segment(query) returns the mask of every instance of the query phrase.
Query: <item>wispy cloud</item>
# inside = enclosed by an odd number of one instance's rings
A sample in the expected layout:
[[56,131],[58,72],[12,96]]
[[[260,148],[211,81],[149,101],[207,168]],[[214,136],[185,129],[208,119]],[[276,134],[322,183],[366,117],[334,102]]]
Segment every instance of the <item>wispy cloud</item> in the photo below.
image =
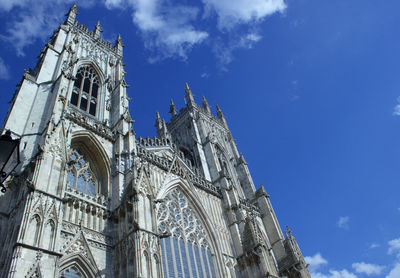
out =
[[[51,0],[45,1],[23,0],[0,0],[0,11],[7,12],[13,12],[15,15],[11,21],[5,23],[6,25],[6,34],[1,34],[0,38],[4,41],[11,43],[15,48],[18,56],[25,56],[24,48],[34,43],[37,39],[44,41],[52,32],[64,18],[64,15],[69,6],[76,1],[72,0]],[[82,1],[81,7],[89,7],[94,4],[94,0],[87,1]]]
[[198,18],[199,11],[196,7],[173,5],[167,2],[160,5],[161,1],[153,0],[139,0],[134,3],[133,21],[141,31],[147,49],[151,50],[153,54],[152,59],[153,62],[161,59],[177,56],[184,59],[187,59],[187,54],[195,45],[199,44],[208,37],[208,33],[202,30],[197,30],[192,23]]
[[212,49],[217,59],[219,67],[223,70],[227,70],[227,65],[231,63],[235,59],[233,54],[235,50],[242,49],[250,49],[254,47],[255,43],[261,40],[262,37],[254,30],[250,32],[243,34],[233,34],[222,37],[214,38],[212,45]]
[[400,116],[400,97],[398,97],[397,100],[398,104],[394,107],[393,114],[393,115],[398,116]]
[[372,243],[369,247],[369,249],[373,249],[381,247],[380,246],[380,244],[374,243]]
[[343,216],[345,217],[340,217],[337,223],[337,226],[340,228],[345,229],[349,229],[349,225],[350,217],[348,216]]
[[0,56],[0,79],[9,79],[10,76],[8,68],[4,62],[4,61]]
[[324,273],[319,270],[321,267],[328,264],[328,262],[325,258],[324,259],[320,253],[317,253],[313,256],[307,256],[306,255],[305,260],[309,265],[309,267],[308,267],[310,271],[311,277],[316,278],[358,278],[355,274],[350,271],[346,269],[338,270],[332,269],[328,270],[328,273]]
[[203,78],[208,78],[209,76],[210,75],[206,72],[204,72],[200,75],[202,79]]
[[229,30],[240,24],[257,23],[263,20],[268,16],[277,12],[283,13],[287,7],[284,0],[255,0],[251,1],[243,0],[202,0],[205,5],[206,12],[205,16],[209,16],[214,13],[218,16],[218,27],[223,30]]
[[345,269],[341,270],[329,270],[329,272],[328,274],[324,274],[319,272],[313,273],[311,273],[311,277],[316,278],[357,278],[357,276],[353,273]]
[[398,256],[400,256],[400,238],[398,238],[396,239],[390,240],[388,243],[389,247],[388,252],[388,254],[392,254],[397,253]]
[[[182,5],[173,4],[166,0],[106,0],[105,5],[108,9],[123,8],[132,8],[132,20],[141,32],[145,47],[151,52],[150,62],[155,62],[167,58],[179,58],[186,60],[191,50],[198,45],[210,46],[217,59],[221,69],[226,69],[226,65],[233,61],[233,52],[239,48],[249,49],[263,38],[258,32],[254,31],[259,23],[268,16],[278,12],[283,13],[286,8],[285,0],[255,0],[250,2],[245,0],[202,0],[201,5],[193,6],[188,4]],[[219,33],[215,32],[211,35],[208,18],[217,17]],[[238,30],[238,26],[246,27]]]
[[374,275],[380,275],[385,267],[379,265],[366,263],[364,262],[360,262],[358,263],[353,263],[352,266],[354,270],[358,273],[363,273],[369,276]]
[[[132,32],[139,31],[142,36],[143,42],[150,54],[149,62],[154,62],[168,58],[177,58],[186,60],[191,50],[195,47],[200,45],[210,47],[217,58],[219,64],[227,66],[233,59],[233,51],[240,48],[249,49],[263,38],[256,30],[259,24],[269,16],[275,13],[284,13],[286,6],[284,0],[255,0],[251,1],[241,0],[203,0],[198,3],[186,2],[182,4],[167,0],[105,0],[100,2],[108,9],[127,9],[131,11],[133,24],[137,29]],[[0,35],[2,40],[10,42],[14,45],[19,56],[23,56],[25,48],[39,39],[44,41],[63,19],[65,12],[75,0],[51,0],[45,1],[23,0],[0,0],[0,11],[7,12],[13,12],[14,16],[6,24],[6,33]],[[95,4],[94,0],[78,1],[81,8],[89,7]],[[211,33],[212,27],[210,18],[215,18],[219,24]]]
[[314,256],[310,257],[311,256],[307,256],[306,255],[305,260],[309,265],[309,270],[312,272],[316,271],[318,269],[323,265],[325,265],[329,262],[325,259],[324,259],[320,253],[316,253]]
[[389,273],[386,277],[387,278],[399,278],[400,276],[400,263],[396,263]]

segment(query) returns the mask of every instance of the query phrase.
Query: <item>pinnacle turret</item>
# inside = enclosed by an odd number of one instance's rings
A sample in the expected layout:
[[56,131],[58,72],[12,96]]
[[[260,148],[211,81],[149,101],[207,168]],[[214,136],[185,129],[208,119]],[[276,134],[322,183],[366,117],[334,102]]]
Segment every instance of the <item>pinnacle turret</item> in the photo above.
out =
[[216,105],[217,115],[219,118],[224,118],[223,112],[222,111],[218,104]]
[[209,105],[205,97],[203,95],[202,100],[203,104],[203,108],[209,113],[211,114],[210,106]]
[[120,34],[118,34],[118,35],[115,42],[115,46],[117,49],[120,55],[122,55],[124,46],[126,46],[123,43],[122,38]]
[[176,115],[177,115],[177,110],[175,105],[172,99],[170,101],[170,109],[169,113],[170,113],[172,117]]
[[189,83],[185,83],[185,97],[187,105],[187,106],[192,107],[195,105],[194,96],[188,84]]
[[161,128],[162,124],[162,120],[158,111],[156,113],[156,120],[155,124],[157,128]]
[[100,35],[103,31],[102,27],[101,26],[100,22],[99,20],[95,26],[94,33],[96,38],[100,37]]
[[159,113],[160,112],[156,112],[156,121],[155,126],[157,130],[157,136],[160,138],[170,138],[170,135],[168,131],[167,125],[164,119],[162,119]]
[[65,24],[70,23],[70,24],[74,24],[76,20],[76,17],[78,13],[77,8],[77,4],[75,3],[70,9],[68,13],[66,14],[67,18],[65,22]]
[[225,127],[228,128],[227,124],[226,119],[222,111],[218,105],[216,105],[217,115],[218,118],[221,119]]

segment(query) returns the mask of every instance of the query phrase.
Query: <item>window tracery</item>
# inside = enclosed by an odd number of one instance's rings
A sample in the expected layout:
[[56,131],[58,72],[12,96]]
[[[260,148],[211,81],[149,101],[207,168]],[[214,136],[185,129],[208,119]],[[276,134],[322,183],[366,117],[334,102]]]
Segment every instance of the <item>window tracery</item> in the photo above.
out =
[[69,168],[67,174],[67,184],[71,187],[90,195],[95,195],[97,190],[96,189],[101,187],[97,186],[98,182],[89,162],[85,158],[83,154],[77,149],[73,149],[70,157],[71,159],[69,164]]
[[171,236],[161,239],[162,255],[162,263],[164,271],[164,277],[174,277],[178,278],[185,277],[215,277],[215,273],[212,256],[204,227],[193,209],[184,195],[179,189],[175,189],[168,194],[160,205],[157,216],[158,222],[158,232],[161,234],[168,234]]
[[76,79],[74,83],[73,90],[70,101],[71,104],[88,113],[91,115],[96,116],[96,114],[100,84],[100,80],[97,73],[90,65],[80,67],[76,75]]

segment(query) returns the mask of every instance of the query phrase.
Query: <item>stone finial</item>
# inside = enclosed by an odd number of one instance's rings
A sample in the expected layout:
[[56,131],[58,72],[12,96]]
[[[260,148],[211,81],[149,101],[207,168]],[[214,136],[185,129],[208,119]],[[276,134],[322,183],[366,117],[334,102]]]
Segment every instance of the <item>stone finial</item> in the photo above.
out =
[[228,125],[227,124],[226,119],[222,111],[218,105],[216,105],[217,115],[219,119],[221,119],[225,127],[228,129]]
[[243,164],[247,165],[247,163],[242,153],[240,153],[238,164]]
[[158,111],[156,113],[156,123],[155,123],[157,128],[161,127],[162,124],[162,120]]
[[172,99],[171,98],[170,105],[170,109],[169,113],[173,116],[177,115],[177,110],[174,103]]
[[202,99],[203,107],[207,112],[211,114],[210,106],[209,105],[205,97],[203,95]]
[[123,43],[122,38],[120,34],[119,33],[116,39],[114,48],[115,47],[116,47],[119,54],[122,55],[124,46],[126,46]]
[[289,226],[286,226],[286,228],[288,232],[289,235],[292,236],[293,236],[292,233],[291,228],[290,230]]
[[76,20],[76,16],[78,13],[77,9],[77,5],[78,4],[74,3],[67,14],[66,13],[67,18],[65,22],[65,24],[70,23],[70,24],[74,24]]
[[195,105],[194,96],[188,84],[189,83],[185,83],[185,98],[188,106],[191,107],[189,106],[193,106]]
[[103,31],[99,20],[95,26],[94,33],[96,38],[100,37],[100,35]]
[[217,115],[219,118],[223,118],[224,116],[222,111],[218,104],[216,105]]

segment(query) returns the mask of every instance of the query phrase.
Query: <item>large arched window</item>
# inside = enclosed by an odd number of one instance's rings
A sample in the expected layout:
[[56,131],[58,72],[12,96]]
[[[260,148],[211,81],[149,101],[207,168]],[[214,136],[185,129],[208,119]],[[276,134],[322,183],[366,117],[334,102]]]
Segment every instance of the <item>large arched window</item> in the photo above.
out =
[[70,159],[67,175],[67,184],[71,187],[90,195],[95,195],[96,193],[100,193],[101,186],[99,184],[100,181],[96,178],[96,175],[92,165],[80,149],[76,148],[72,149]]
[[94,69],[89,64],[84,66],[80,67],[76,75],[76,79],[74,83],[73,90],[70,101],[71,104],[92,115],[96,116],[97,105],[100,85],[100,80],[98,75]]
[[185,277],[192,277],[203,278],[215,277],[215,272],[213,258],[203,225],[190,205],[183,193],[178,189],[173,189],[164,199],[160,206],[157,217],[158,219],[158,232],[161,234],[169,234],[170,236],[161,239],[162,255],[162,262],[165,278],[173,277],[178,278]]

